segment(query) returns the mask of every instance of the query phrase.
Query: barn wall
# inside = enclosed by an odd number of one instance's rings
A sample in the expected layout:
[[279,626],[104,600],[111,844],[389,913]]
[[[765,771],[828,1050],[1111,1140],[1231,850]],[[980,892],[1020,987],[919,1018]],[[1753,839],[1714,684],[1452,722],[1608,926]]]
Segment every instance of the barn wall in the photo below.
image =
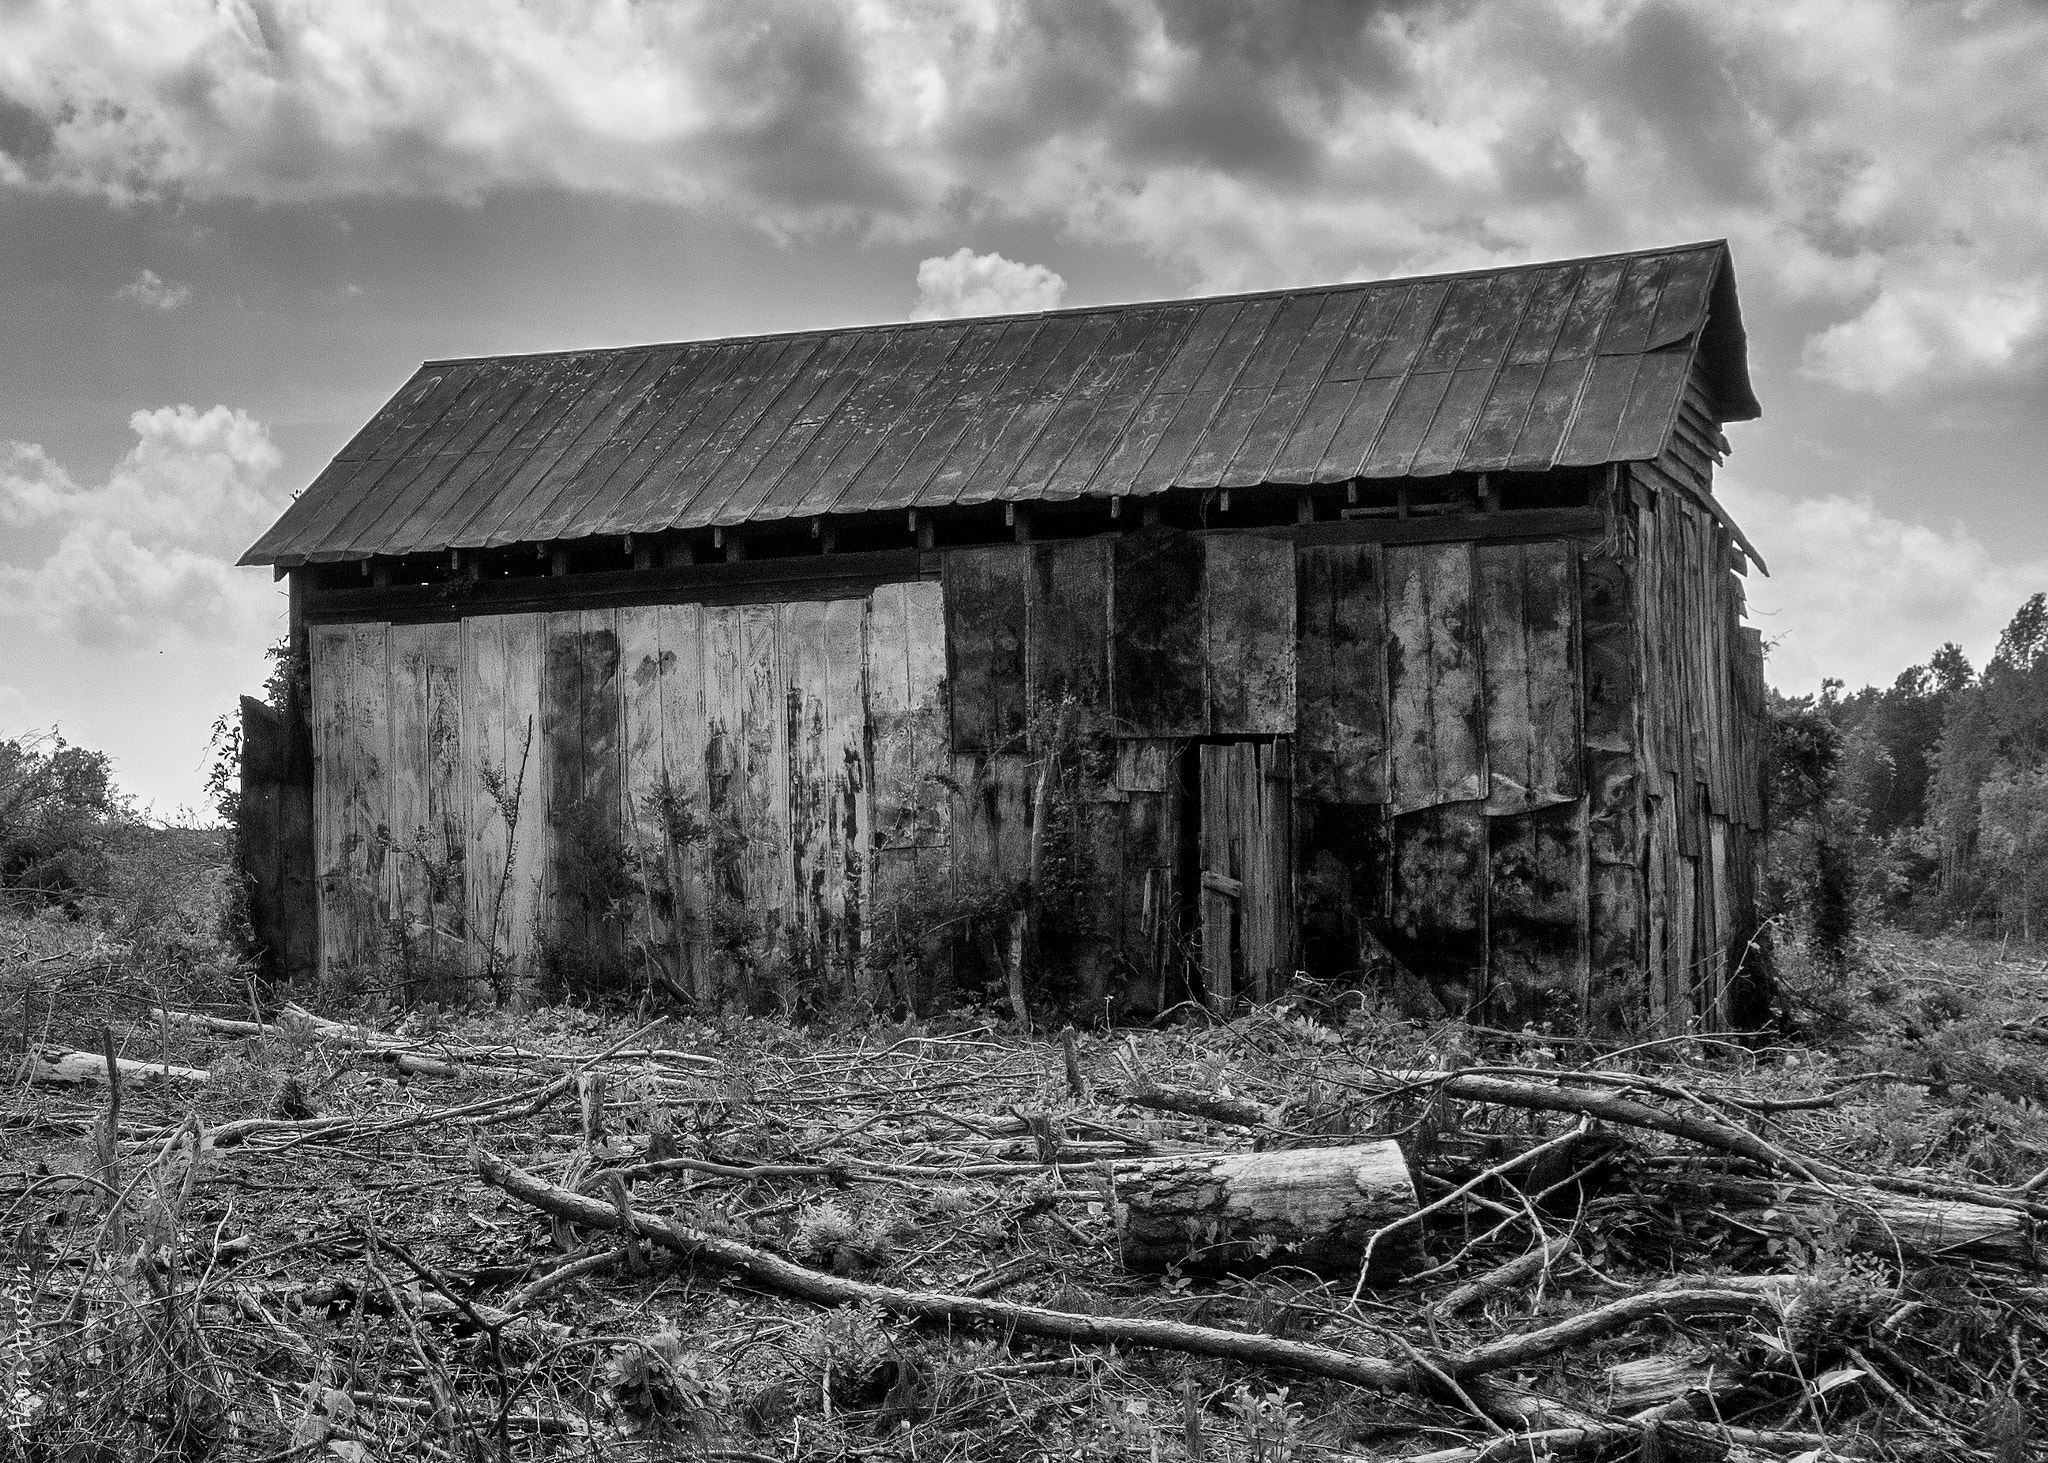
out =
[[1625,524],[1639,603],[1636,650],[1643,670],[1641,757],[1645,818],[1642,854],[1650,896],[1646,935],[1652,1016],[1666,1029],[1722,1029],[1754,1023],[1756,990],[1748,975],[1755,968],[1764,821],[1761,775],[1766,710],[1760,632],[1743,625],[1742,556],[1710,505],[1711,470],[1725,450],[1702,382],[1696,378],[1688,390],[1670,448],[1658,461],[1632,466]]
[[822,989],[853,989],[873,913],[944,861],[950,841],[938,584],[889,584],[860,599],[718,606],[674,605],[474,617],[454,624],[317,624],[311,634],[322,970],[379,980],[532,975],[544,964],[602,966],[706,1000],[812,982]]
[[1058,937],[1076,999],[1156,1009],[1190,994],[1266,996],[1293,971],[1376,983],[1409,1008],[1503,1021],[1719,1027],[1738,1014],[1740,950],[1754,932],[1761,666],[1719,525],[1684,488],[1676,461],[1617,478],[1622,497],[1605,535],[1428,543],[1324,542],[1165,530],[947,551],[943,581],[894,582],[841,600],[639,606],[474,616],[459,622],[317,624],[311,630],[322,964],[328,973],[457,970],[482,979],[592,962],[709,1002],[803,989],[924,1002],[984,953],[930,933],[936,916],[1001,897],[1029,868],[1035,772],[1052,737],[1083,749],[1047,791],[1072,900]]

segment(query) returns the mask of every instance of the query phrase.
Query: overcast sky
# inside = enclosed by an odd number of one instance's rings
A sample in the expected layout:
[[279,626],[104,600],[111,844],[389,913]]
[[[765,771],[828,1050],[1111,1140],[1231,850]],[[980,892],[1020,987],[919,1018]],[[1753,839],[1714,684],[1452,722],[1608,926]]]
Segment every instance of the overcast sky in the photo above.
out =
[[228,565],[420,360],[1341,281],[1730,237],[1765,418],[1735,427],[1721,490],[1776,575],[1748,583],[1778,686],[1809,691],[1824,674],[1881,683],[1952,638],[1980,664],[2015,606],[2048,583],[2048,105],[2048,7],[2025,2],[1546,0],[1368,5],[1346,0],[852,0],[829,4],[504,0],[0,0],[0,733],[49,726],[115,755],[120,779],[166,814],[198,800],[207,725],[262,679],[261,651],[283,624],[268,573]]

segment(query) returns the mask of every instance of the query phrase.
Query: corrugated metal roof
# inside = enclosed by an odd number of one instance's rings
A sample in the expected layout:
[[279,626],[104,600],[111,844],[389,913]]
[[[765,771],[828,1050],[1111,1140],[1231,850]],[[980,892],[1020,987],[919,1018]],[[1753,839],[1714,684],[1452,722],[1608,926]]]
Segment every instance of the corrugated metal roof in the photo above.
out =
[[1723,242],[1463,274],[1191,300],[608,350],[427,363],[359,433],[241,561],[283,565],[914,508],[1459,473],[1542,470],[1653,458],[1662,452],[1695,358],[1701,358],[1723,421],[1756,417],[1730,257]]

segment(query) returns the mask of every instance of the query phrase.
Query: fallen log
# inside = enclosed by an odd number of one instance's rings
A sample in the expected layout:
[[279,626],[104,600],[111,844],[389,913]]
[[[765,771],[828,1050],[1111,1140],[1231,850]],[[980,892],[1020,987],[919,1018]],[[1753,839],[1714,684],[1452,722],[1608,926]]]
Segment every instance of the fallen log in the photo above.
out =
[[[1408,1166],[1396,1142],[1383,1140],[1345,1147],[1154,1159],[1115,1168],[1116,1214],[1121,1258],[1128,1268],[1154,1270],[1171,1265],[1204,1270],[1231,1269],[1278,1261],[1324,1272],[1356,1273],[1374,1233],[1417,1209],[1417,1197]],[[1414,1247],[1395,1244],[1375,1248],[1374,1271],[1395,1274]]]
[[[71,1084],[107,1081],[107,1058],[100,1054],[55,1047],[39,1047],[31,1053],[28,1074],[30,1082],[48,1084]],[[175,1081],[202,1084],[210,1082],[210,1071],[165,1063],[126,1058],[114,1058],[120,1080],[127,1082]]]
[[1840,1230],[1852,1250],[1887,1258],[1903,1254],[1922,1260],[1987,1262],[2029,1268],[2037,1262],[2033,1220],[2020,1210],[1852,1187],[1830,1188],[1804,1184],[1782,1184],[1727,1175],[1703,1175],[1671,1184],[1671,1193],[1696,1214],[1703,1206],[1719,1206],[1746,1228],[1785,1238]]

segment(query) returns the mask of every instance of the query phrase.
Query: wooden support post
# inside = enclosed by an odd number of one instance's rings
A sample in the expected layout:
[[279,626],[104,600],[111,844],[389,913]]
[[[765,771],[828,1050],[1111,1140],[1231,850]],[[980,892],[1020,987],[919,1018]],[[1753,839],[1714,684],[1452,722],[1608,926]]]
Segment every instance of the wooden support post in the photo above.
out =
[[634,569],[639,570],[651,569],[655,567],[659,556],[658,551],[659,546],[643,537],[633,545],[632,550]]
[[551,549],[550,560],[550,574],[554,577],[566,577],[570,572],[570,563],[568,551],[564,547],[556,546]]
[[1410,487],[1404,482],[1397,489],[1397,516],[1404,519],[1410,517]]
[[1498,512],[1499,508],[1499,498],[1488,474],[1480,474],[1478,480],[1478,492],[1482,511],[1488,513]]
[[1297,498],[1297,523],[1309,523],[1314,521],[1315,514],[1313,496],[1307,492],[1301,492]]
[[1013,504],[1009,508],[1010,517],[1014,527],[1014,538],[1016,542],[1027,543],[1032,541],[1031,509]]
[[725,537],[724,548],[724,556],[727,562],[742,562],[746,557],[744,540],[737,535],[733,535]]

